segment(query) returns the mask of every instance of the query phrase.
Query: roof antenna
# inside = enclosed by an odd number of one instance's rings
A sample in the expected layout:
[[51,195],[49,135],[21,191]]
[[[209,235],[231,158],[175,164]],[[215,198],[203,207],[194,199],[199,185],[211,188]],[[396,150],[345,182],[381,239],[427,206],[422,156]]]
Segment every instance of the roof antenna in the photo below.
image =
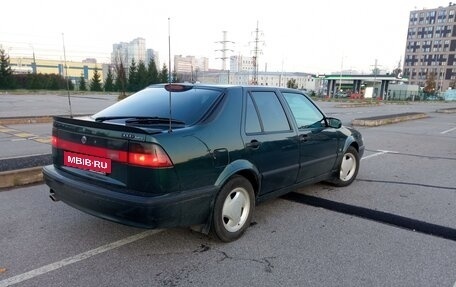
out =
[[[168,84],[171,84],[171,50],[170,23],[170,17],[168,17],[168,44],[169,62],[168,80]],[[171,133],[172,131],[172,122],[171,97],[171,89],[169,89],[169,128],[168,132]]]
[[70,118],[73,118],[71,103],[70,93],[69,88],[68,68],[66,59],[65,44],[64,37],[64,33],[62,33],[63,50],[64,54],[65,71],[66,85],[68,98],[69,108]]

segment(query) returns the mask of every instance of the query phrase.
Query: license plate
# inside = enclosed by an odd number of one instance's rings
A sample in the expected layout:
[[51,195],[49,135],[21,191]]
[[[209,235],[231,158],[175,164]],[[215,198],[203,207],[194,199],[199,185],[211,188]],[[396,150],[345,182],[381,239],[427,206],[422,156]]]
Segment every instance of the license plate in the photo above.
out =
[[64,165],[67,166],[87,170],[103,173],[111,173],[111,159],[103,158],[87,155],[75,153],[64,151]]

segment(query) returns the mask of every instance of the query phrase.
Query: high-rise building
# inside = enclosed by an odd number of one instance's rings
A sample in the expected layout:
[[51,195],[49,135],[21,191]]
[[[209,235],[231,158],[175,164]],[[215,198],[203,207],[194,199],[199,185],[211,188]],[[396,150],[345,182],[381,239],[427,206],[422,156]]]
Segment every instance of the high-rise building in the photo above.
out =
[[159,53],[156,51],[152,49],[147,49],[146,52],[146,62],[145,60],[146,67],[152,58],[153,59],[154,59],[155,64],[158,70],[162,69],[161,68],[159,60]]
[[415,84],[424,87],[427,79],[432,72],[434,76],[437,91],[444,91],[448,89],[449,85],[456,81],[456,21],[455,15],[456,5],[450,2],[448,7],[440,7],[432,9],[415,10],[410,12],[406,46],[403,73],[405,77],[409,78],[409,84]]
[[119,63],[120,60],[126,67],[130,66],[133,60],[134,60],[137,65],[141,61],[147,64],[151,58],[154,58],[155,62],[157,66],[159,65],[158,60],[158,55],[154,50],[150,49],[146,49],[146,40],[143,38],[137,38],[129,42],[122,42],[112,45],[111,60],[111,64]]

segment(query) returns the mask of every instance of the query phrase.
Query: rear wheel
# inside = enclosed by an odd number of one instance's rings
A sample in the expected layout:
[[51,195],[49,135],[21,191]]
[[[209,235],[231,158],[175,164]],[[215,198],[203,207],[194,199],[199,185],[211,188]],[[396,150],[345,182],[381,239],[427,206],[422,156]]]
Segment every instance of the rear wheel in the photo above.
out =
[[338,173],[332,182],[335,186],[341,187],[350,185],[355,179],[357,175],[359,169],[360,161],[358,151],[351,145],[344,154],[342,160],[340,164]]
[[228,181],[223,187],[217,197],[214,207],[214,213],[211,230],[214,235],[222,241],[227,242],[233,241],[241,237],[250,224],[253,214],[255,204],[254,201],[254,193],[252,185],[246,178],[237,175]]

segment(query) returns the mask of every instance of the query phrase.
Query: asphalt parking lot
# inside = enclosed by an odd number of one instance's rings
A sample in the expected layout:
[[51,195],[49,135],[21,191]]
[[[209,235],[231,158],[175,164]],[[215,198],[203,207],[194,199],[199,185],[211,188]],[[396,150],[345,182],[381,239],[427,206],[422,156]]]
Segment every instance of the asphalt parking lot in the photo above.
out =
[[[435,113],[436,109],[450,104],[385,105],[373,107],[340,108],[334,103],[320,103],[327,114],[340,118],[348,125],[353,118],[416,110],[428,113],[428,118],[377,127],[357,127],[363,134],[367,150],[362,161],[357,180],[349,187],[337,188],[324,184],[316,184],[257,206],[252,225],[240,240],[227,244],[221,243],[187,228],[160,230],[143,230],[108,222],[85,214],[62,203],[54,203],[49,199],[47,187],[42,184],[4,190],[0,194],[0,286],[260,286],[456,286],[456,114]],[[38,135],[41,127],[31,128],[30,133]],[[30,126],[14,127],[25,131]]]

